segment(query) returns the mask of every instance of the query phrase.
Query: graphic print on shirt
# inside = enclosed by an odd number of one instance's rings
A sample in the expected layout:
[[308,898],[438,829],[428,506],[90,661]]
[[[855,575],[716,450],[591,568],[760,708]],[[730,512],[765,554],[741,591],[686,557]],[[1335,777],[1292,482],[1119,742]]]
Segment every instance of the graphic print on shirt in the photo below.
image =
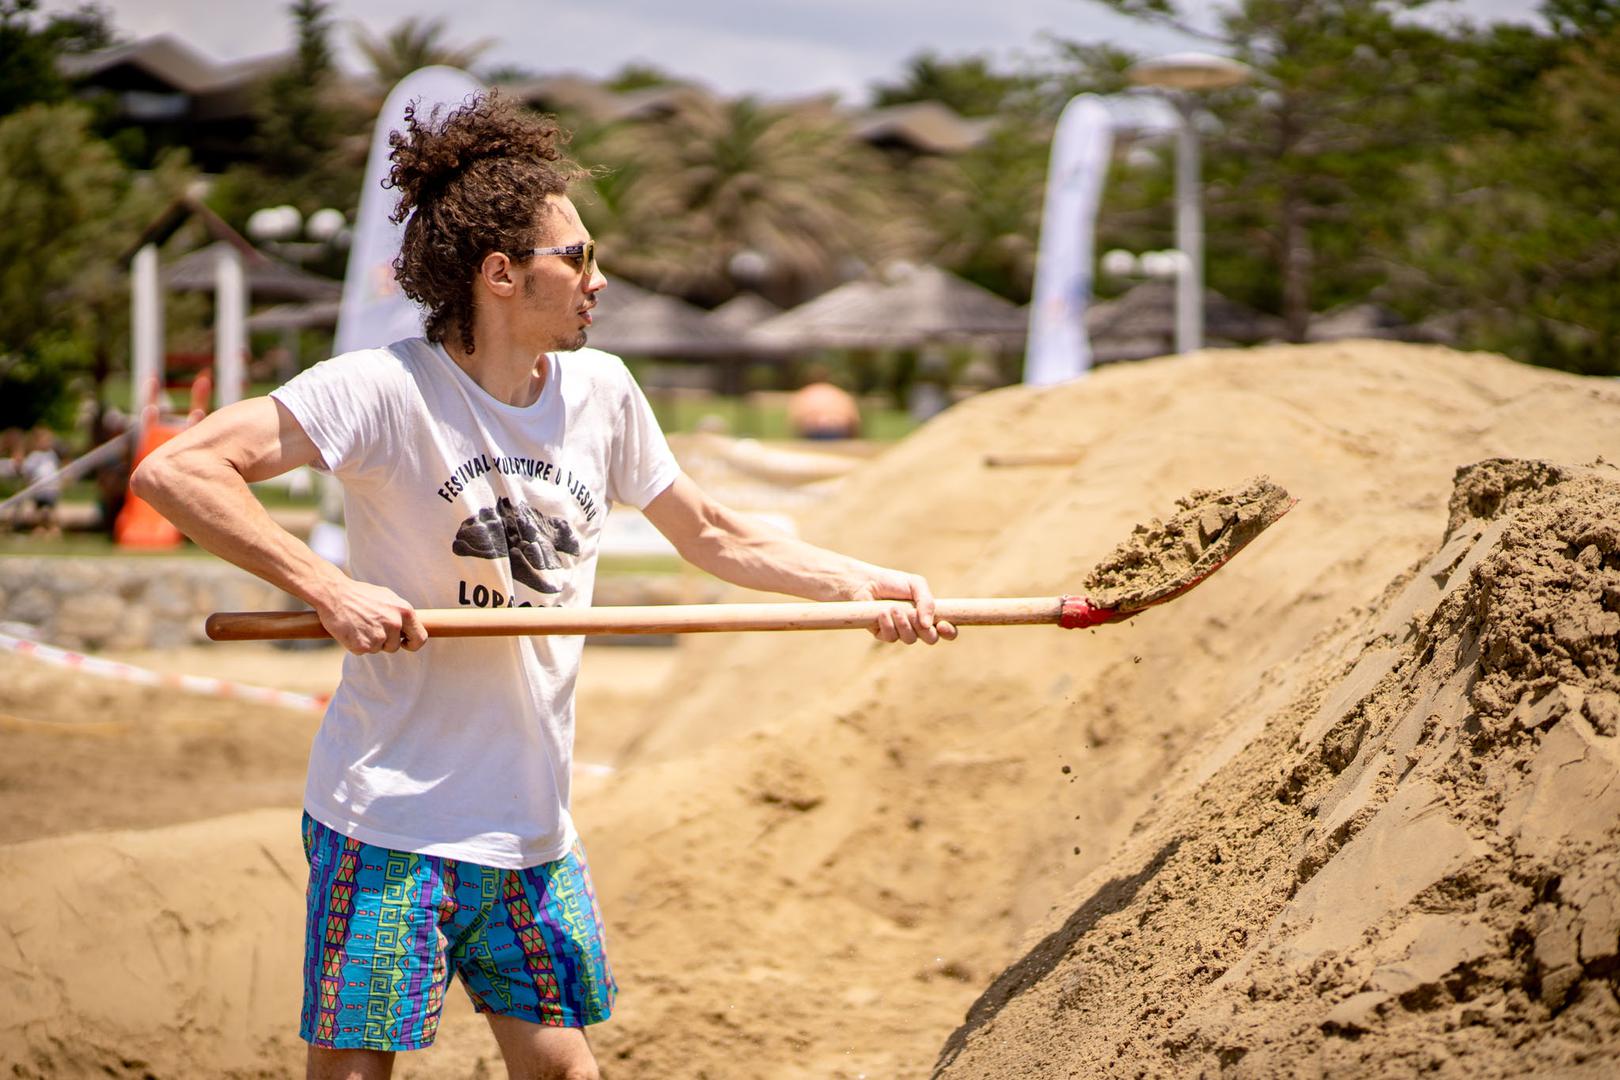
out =
[[565,569],[559,555],[578,556],[582,549],[571,525],[562,518],[543,515],[524,503],[500,496],[496,508],[483,507],[459,526],[452,548],[454,555],[488,559],[508,559],[513,579],[542,593],[555,594],[563,587],[544,576],[543,571]]

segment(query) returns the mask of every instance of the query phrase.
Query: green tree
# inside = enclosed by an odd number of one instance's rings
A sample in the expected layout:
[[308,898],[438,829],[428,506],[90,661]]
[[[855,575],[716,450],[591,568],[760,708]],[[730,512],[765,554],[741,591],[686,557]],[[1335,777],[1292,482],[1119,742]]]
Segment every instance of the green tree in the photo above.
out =
[[[1564,3],[1556,59],[1541,71],[1523,100],[1503,99],[1495,110],[1511,122],[1487,126],[1416,171],[1416,194],[1407,210],[1408,228],[1388,234],[1379,246],[1390,262],[1392,277],[1414,304],[1450,313],[1468,343],[1543,364],[1589,374],[1620,375],[1620,211],[1616,210],[1620,170],[1620,26],[1612,17],[1617,5],[1593,3],[1584,12],[1586,24],[1575,23]],[[1483,44],[1481,68],[1490,73],[1501,69],[1488,61],[1519,43],[1518,32],[1490,33]]]
[[655,66],[644,63],[632,62],[626,64],[603,83],[606,88],[619,93],[627,93],[642,90],[687,85],[685,81]]
[[337,120],[326,98],[334,69],[329,42],[331,24],[327,14],[331,5],[323,0],[295,0],[287,9],[295,21],[297,41],[294,63],[273,75],[265,85],[261,102],[258,148],[263,167],[270,175],[297,176],[316,171],[334,148],[338,130]]
[[916,255],[1020,303],[1028,300],[1031,293],[1052,127],[1044,117],[1005,116],[980,145],[956,157],[922,158],[901,169],[895,180],[905,193],[902,204],[914,209],[921,241]]
[[667,118],[621,125],[595,140],[590,153],[609,171],[597,180],[598,199],[584,208],[601,233],[607,264],[631,277],[708,303],[723,300],[737,291],[730,270],[740,252],[757,252],[768,260],[760,281],[751,283],[781,302],[795,302],[836,283],[846,258],[877,259],[896,250],[898,219],[889,200],[882,160],[851,137],[848,127],[829,108],[764,104],[749,98],[724,103],[697,92],[683,97]]
[[[914,160],[896,176],[907,207],[914,207],[925,242],[918,256],[1023,304],[1032,290],[1053,130],[1059,114],[1075,94],[1111,94],[1123,90],[1134,55],[1113,45],[1048,40],[1046,54],[1027,59],[1015,72],[982,71],[995,88],[995,125],[979,145],[956,157]],[[1098,237],[1109,246],[1163,246],[1156,233],[1168,227],[1168,174],[1160,161],[1148,168],[1116,168],[1106,188],[1107,198],[1098,222]]]
[[256,105],[258,128],[252,161],[230,166],[211,187],[207,198],[210,206],[236,228],[241,229],[253,211],[266,206],[292,204],[306,215],[327,205],[352,213],[357,206],[376,104],[359,101],[344,93],[336,78],[329,41],[331,27],[326,0],[298,0],[287,8],[296,25],[297,44],[292,63],[270,77],[262,86]]
[[1220,129],[1206,138],[1206,209],[1209,226],[1209,278],[1213,286],[1283,315],[1290,338],[1303,340],[1312,312],[1364,296],[1384,279],[1384,270],[1373,257],[1367,236],[1388,224],[1388,210],[1407,199],[1408,167],[1458,136],[1448,81],[1459,62],[1443,33],[1400,17],[1428,0],[1242,0],[1217,12],[1216,29],[1208,32],[1190,23],[1179,0],[1103,0],[1120,12],[1173,26],[1206,39],[1255,69],[1252,85],[1204,95],[1200,104],[1220,119]]
[[82,267],[86,249],[97,247],[96,229],[104,227],[129,179],[112,151],[89,131],[89,112],[76,105],[34,105],[0,121],[0,219],[8,223],[0,233],[0,347],[11,353],[23,348],[41,333],[60,326],[61,295]]
[[421,68],[437,65],[468,69],[494,44],[493,39],[484,39],[462,46],[451,46],[445,42],[447,20],[410,16],[382,35],[374,36],[357,24],[354,31],[355,43],[370,65],[375,79],[382,87],[392,87],[409,74]]
[[929,50],[909,60],[902,81],[891,84],[875,84],[873,91],[873,103],[879,107],[922,101],[934,101],[944,104],[963,116],[972,117],[994,116],[1002,113],[1015,98],[1030,91],[1030,79],[1025,75],[994,70],[990,59],[980,54],[948,60]]
[[52,14],[37,28],[38,0],[0,0],[0,116],[8,115],[30,104],[61,101],[68,97],[69,86],[57,67],[60,56],[92,51],[113,45],[115,37],[105,12],[89,3],[72,12]]
[[5,404],[0,426],[27,426],[42,419],[64,420],[73,381],[81,375],[99,383],[125,353],[128,300],[126,269],[119,260],[141,230],[193,175],[181,155],[170,155],[151,173],[137,178],[91,130],[89,110],[77,104],[34,105],[0,120],[0,219],[8,223],[0,233],[0,402]]

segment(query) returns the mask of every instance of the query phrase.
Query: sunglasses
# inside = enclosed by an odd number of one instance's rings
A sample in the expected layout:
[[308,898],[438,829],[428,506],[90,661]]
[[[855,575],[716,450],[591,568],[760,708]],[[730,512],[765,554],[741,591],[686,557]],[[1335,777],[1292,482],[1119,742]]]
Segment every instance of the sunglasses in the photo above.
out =
[[520,254],[520,258],[525,259],[537,256],[562,256],[575,260],[577,266],[588,276],[596,272],[595,239],[582,243],[563,246],[536,248]]

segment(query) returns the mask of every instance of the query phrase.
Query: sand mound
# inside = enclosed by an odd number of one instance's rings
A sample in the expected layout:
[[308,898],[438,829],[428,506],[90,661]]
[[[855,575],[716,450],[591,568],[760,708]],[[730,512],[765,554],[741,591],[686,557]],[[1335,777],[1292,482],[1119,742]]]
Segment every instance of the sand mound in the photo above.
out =
[[[1378,835],[1361,817],[1389,812],[1374,754],[1376,718],[1353,747],[1354,722],[1327,721],[1316,750],[1295,745],[1308,720],[1353,683],[1372,693],[1411,647],[1404,623],[1384,632],[1387,669],[1340,677],[1367,655],[1368,627],[1393,610],[1386,586],[1436,549],[1458,466],[1494,457],[1620,461],[1619,391],[1610,385],[1440,349],[1356,343],[1215,353],[1104,370],[1082,383],[1043,390],[1017,387],[965,402],[850,477],[806,535],[867,559],[923,571],[943,596],[1080,594],[1082,581],[1132,529],[1191,489],[1219,489],[1265,473],[1303,501],[1204,586],[1122,624],[1081,633],[1049,627],[969,630],[951,647],[897,649],[857,633],[724,635],[682,641],[677,670],[652,707],[624,721],[617,774],[577,798],[623,993],[614,1020],[591,1036],[613,1077],[924,1077],[968,1010],[1007,965],[1037,954],[1024,995],[995,990],[1008,1004],[952,1046],[954,1076],[1003,1068],[995,1040],[1019,1027],[1058,1055],[1032,1074],[1111,1073],[1035,1005],[1063,972],[1079,1006],[1155,1072],[1184,1071],[1159,1048],[1176,1023],[1188,1060],[1218,1060],[1225,1035],[1175,1003],[1192,971],[1209,988],[1263,938],[1284,905],[1333,883],[1332,855]],[[192,1026],[202,1006],[176,992],[153,958],[127,950],[105,979],[130,1005],[110,1020],[68,989],[24,1032],[0,1025],[0,1041],[45,1061],[98,1024],[103,1045],[138,1032],[154,1074],[207,1072],[209,1034]],[[1234,914],[1212,937],[1174,937],[1092,968],[1058,968],[1068,949],[1029,952],[1046,935],[1103,949],[1097,927],[1123,936],[1130,903],[1148,900]],[[140,942],[150,908],[132,879],[100,883],[101,918],[51,926],[60,956],[80,956],[97,934]],[[82,866],[8,863],[20,905],[79,895]],[[1303,838],[1336,811],[1306,805],[1352,775],[1372,790],[1342,837]],[[446,1075],[471,1075],[489,1040],[459,1041],[452,1024],[427,1058]],[[1583,1016],[1604,962],[1581,959],[1582,934],[1561,1024]],[[1215,848],[1166,817],[1193,805],[1216,825],[1249,812]],[[1470,494],[1470,520],[1527,497],[1521,482]],[[1325,1042],[1312,1001],[1277,998],[1279,1011]],[[1257,986],[1287,988],[1289,974],[1258,954],[1249,966]],[[21,986],[60,977],[47,950],[34,950]],[[292,1017],[261,1003],[252,1031],[291,1031]],[[1572,871],[1554,892],[1540,885],[1534,903],[1571,905]],[[1223,874],[1182,890],[1166,866]],[[297,972],[298,937],[262,961]],[[1474,798],[1439,774],[1423,773],[1448,801]],[[581,740],[614,720],[581,708]],[[1545,676],[1581,689],[1580,710],[1598,693],[1550,666]],[[1482,716],[1467,687],[1439,689],[1432,712],[1460,694]],[[219,859],[220,881],[244,883],[247,867]],[[1142,1019],[1144,993],[1181,1011]],[[196,949],[214,940],[210,921],[188,921]],[[222,819],[217,834],[251,835],[237,819]],[[1300,885],[1301,851],[1322,864]],[[196,837],[164,830],[163,843],[197,845]],[[232,919],[230,886],[210,893]],[[1442,590],[1421,573],[1402,587]],[[994,468],[986,458],[1047,463]],[[1527,1009],[1553,1008],[1526,988]]]
[[1448,529],[1437,551],[1393,586],[1356,627],[1362,648],[1347,672],[1334,657],[1233,762],[1162,809],[1057,930],[1001,975],[945,1046],[939,1076],[959,1077],[1234,1071],[1243,1076],[1402,1075],[1436,1068],[1472,1076],[1513,1076],[1540,1071],[1609,1073],[1620,1059],[1620,751],[1620,472],[1495,459],[1459,471]]
[[[1183,785],[1200,783],[1246,747],[1280,707],[1317,685],[1325,659],[1348,651],[1347,627],[1443,533],[1456,467],[1500,454],[1588,462],[1597,451],[1620,459],[1616,388],[1479,355],[1369,344],[1209,354],[1103,371],[1087,382],[1041,391],[1015,387],[959,406],[853,476],[807,535],[870,559],[920,569],[943,596],[1071,593],[1130,531],[1192,488],[1218,489],[1266,473],[1302,502],[1202,587],[1122,624],[1081,633],[1044,628],[965,631],[959,643],[926,651],[883,648],[857,634],[735,635],[682,642],[682,664],[604,793],[581,807],[626,991],[619,1016],[599,1038],[621,1075],[924,1076],[973,1000],[1031,941],[1130,837],[1134,824]],[[1073,464],[996,469],[984,460],[1057,449]]]

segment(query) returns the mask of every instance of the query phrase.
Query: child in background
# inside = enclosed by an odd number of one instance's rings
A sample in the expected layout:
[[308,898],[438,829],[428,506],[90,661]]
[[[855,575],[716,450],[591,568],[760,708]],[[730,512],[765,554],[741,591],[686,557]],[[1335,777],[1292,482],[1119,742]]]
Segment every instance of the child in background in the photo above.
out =
[[30,440],[31,449],[21,461],[21,471],[25,488],[44,482],[30,497],[34,506],[33,533],[52,537],[60,535],[60,528],[56,518],[56,507],[62,489],[56,478],[61,469],[61,459],[57,452],[55,437],[48,428],[41,426],[35,429]]

